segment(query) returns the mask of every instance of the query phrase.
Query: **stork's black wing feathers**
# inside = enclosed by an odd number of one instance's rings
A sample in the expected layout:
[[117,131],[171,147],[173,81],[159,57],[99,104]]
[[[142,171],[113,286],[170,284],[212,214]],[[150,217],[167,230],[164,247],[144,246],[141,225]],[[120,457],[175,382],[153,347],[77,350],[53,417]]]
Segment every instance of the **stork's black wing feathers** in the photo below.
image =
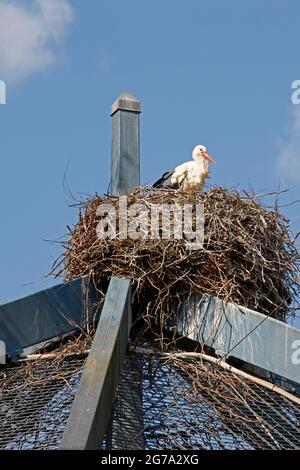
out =
[[170,178],[174,171],[175,170],[171,170],[173,171],[165,172],[152,186],[156,188],[163,187],[165,182]]

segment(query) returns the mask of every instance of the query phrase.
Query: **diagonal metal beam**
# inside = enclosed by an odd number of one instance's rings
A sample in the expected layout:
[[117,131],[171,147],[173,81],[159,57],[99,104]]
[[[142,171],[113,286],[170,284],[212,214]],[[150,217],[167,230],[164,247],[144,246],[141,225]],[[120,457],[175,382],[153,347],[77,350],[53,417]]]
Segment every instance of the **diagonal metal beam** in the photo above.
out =
[[63,336],[72,332],[82,326],[88,315],[91,320],[94,313],[93,306],[99,298],[94,288],[88,281],[87,277],[83,277],[67,282],[0,306],[0,340],[5,346],[7,356],[13,358],[23,353],[24,349],[30,348],[30,352],[34,350],[36,345],[47,342],[52,339]]
[[300,330],[280,321],[266,316],[258,312],[240,306],[225,302],[217,298],[207,296],[203,298],[195,294],[187,302],[183,303],[177,319],[177,333],[213,348],[219,356],[229,356],[261,370],[263,374],[274,374],[300,386]]
[[62,449],[82,450],[87,449],[99,449],[106,432],[111,413],[115,391],[119,381],[120,373],[127,346],[131,323],[131,306],[130,281],[125,279],[112,278],[110,282],[90,353],[83,371],[78,391],[75,397],[71,411],[60,447]]

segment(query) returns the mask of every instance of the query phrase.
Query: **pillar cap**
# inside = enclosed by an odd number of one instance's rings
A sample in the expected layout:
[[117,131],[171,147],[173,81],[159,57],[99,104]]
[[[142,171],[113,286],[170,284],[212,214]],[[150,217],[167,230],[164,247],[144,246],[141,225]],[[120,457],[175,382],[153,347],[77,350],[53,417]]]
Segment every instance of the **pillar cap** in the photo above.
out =
[[111,111],[111,115],[112,115],[119,110],[123,110],[128,111],[139,113],[141,112],[141,102],[131,94],[127,91],[124,91],[120,96],[112,105]]

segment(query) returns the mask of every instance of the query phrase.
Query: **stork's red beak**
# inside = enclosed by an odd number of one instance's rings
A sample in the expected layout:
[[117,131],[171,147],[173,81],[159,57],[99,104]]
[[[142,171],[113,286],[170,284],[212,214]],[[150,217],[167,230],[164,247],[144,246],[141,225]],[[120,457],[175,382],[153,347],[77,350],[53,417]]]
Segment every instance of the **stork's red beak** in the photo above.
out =
[[202,154],[206,159],[210,161],[210,162],[215,164],[216,163],[212,157],[207,153],[206,152],[202,152]]

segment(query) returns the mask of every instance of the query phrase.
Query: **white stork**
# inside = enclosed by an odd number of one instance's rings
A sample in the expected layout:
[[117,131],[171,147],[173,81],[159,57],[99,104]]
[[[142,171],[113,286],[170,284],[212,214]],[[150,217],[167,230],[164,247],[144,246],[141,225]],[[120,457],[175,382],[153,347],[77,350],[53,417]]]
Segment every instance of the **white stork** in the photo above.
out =
[[207,152],[205,145],[197,145],[192,152],[193,161],[189,161],[177,166],[174,170],[167,172],[157,181],[153,185],[153,187],[176,188],[186,191],[198,191],[202,189],[210,169],[208,161],[215,163],[212,157]]

